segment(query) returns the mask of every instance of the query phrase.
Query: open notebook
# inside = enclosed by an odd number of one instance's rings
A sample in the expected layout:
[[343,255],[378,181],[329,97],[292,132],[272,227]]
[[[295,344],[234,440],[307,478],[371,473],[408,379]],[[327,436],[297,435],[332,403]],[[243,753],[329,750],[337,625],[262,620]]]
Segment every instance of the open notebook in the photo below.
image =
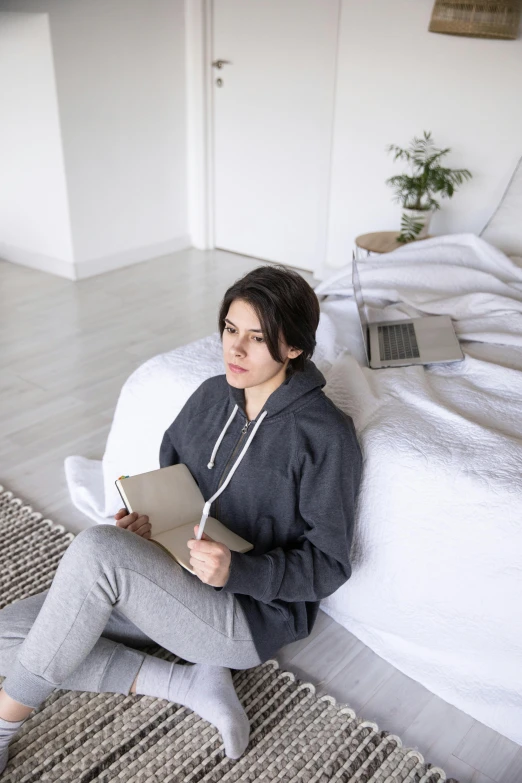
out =
[[[172,466],[116,480],[116,486],[128,511],[148,515],[151,526],[151,541],[161,546],[181,565],[190,572],[194,573],[190,565],[190,551],[187,545],[188,540],[194,538],[194,526],[200,522],[205,501],[198,486],[186,465],[178,464]],[[252,549],[253,545],[227,528],[220,521],[208,516],[204,532],[213,539],[226,545],[230,550],[243,553]]]

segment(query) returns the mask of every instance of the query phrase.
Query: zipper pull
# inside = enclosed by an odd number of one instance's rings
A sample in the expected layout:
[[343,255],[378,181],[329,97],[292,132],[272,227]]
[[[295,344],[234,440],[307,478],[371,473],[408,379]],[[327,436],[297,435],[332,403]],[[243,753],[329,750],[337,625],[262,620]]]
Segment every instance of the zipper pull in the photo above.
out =
[[241,432],[242,435],[246,434],[246,433],[251,422],[249,421],[247,421],[244,426]]

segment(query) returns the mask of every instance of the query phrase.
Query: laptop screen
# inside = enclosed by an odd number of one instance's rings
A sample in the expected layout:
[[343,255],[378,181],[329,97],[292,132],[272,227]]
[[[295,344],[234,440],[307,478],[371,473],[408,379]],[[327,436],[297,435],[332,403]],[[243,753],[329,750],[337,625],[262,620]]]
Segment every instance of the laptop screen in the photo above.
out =
[[352,263],[352,281],[354,290],[354,294],[357,306],[363,339],[364,348],[369,364],[370,358],[370,354],[368,342],[369,338],[368,331],[368,323],[365,310],[365,306],[357,267],[355,258],[354,256]]

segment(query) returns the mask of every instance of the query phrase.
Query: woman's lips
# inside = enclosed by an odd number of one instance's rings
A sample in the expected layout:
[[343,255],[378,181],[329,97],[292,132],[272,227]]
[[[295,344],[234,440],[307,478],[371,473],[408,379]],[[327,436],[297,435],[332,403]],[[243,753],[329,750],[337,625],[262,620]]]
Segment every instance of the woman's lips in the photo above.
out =
[[246,372],[247,372],[247,370],[236,365],[229,363],[229,365],[228,365],[232,372],[239,374]]

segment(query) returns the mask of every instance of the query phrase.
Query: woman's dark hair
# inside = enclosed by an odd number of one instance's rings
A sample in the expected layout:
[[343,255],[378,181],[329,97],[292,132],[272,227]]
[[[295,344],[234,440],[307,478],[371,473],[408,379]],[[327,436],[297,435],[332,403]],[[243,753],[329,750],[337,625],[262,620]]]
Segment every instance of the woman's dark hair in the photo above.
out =
[[238,280],[226,291],[220,307],[219,316],[219,329],[221,337],[226,326],[225,319],[233,301],[239,299],[248,303],[254,310],[259,319],[270,355],[276,362],[284,363],[278,347],[281,336],[289,347],[303,350],[299,356],[290,360],[288,367],[289,372],[305,370],[305,360],[312,357],[316,344],[315,334],[319,323],[320,310],[317,296],[309,284],[296,272],[280,265],[264,265],[253,270]]

